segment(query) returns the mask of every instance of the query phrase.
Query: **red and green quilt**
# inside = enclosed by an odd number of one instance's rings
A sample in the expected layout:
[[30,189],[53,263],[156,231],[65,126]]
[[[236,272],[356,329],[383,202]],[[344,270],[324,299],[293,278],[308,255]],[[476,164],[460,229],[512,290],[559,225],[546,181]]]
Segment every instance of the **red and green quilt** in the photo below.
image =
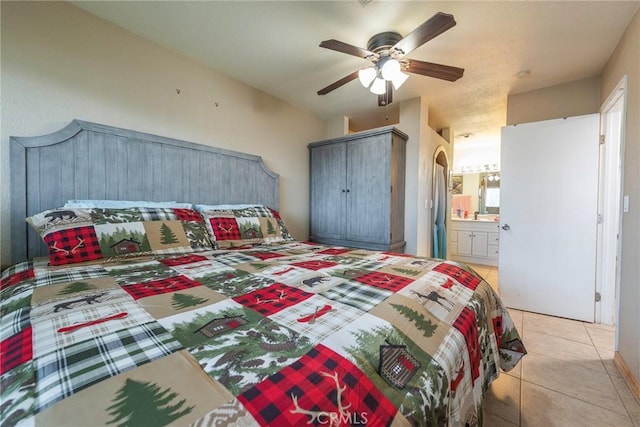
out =
[[53,267],[44,260],[27,261],[9,268],[2,273],[0,340],[0,425],[212,426],[227,425],[300,426],[304,425],[433,426],[481,425],[483,393],[502,370],[512,369],[526,352],[508,313],[490,286],[470,268],[454,262],[357,249],[324,246],[303,242],[287,242],[275,245],[133,259],[118,263],[75,264]]

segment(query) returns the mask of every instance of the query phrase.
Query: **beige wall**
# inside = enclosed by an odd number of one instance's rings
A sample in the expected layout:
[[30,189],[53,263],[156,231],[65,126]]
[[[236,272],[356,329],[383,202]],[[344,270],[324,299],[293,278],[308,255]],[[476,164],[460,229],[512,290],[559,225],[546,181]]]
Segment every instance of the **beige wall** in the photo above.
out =
[[308,154],[306,143],[325,138],[326,124],[316,117],[150,42],[64,2],[1,2],[1,82],[2,128],[0,138],[0,260],[3,267],[9,264],[9,198],[6,189],[10,186],[9,155],[9,136],[32,136],[56,131],[76,118],[249,153],[262,156],[267,166],[281,175],[280,210],[294,236],[301,239],[308,238]]
[[434,154],[439,145],[444,146],[450,163],[452,158],[452,145],[430,128],[428,124],[429,111],[427,98],[415,98],[410,100],[404,101],[400,104],[399,122],[396,126],[409,136],[406,153],[405,194],[405,227],[406,253],[421,256],[431,256],[432,229],[432,210],[430,206],[430,202],[433,196],[433,170]]
[[595,77],[527,92],[509,95],[507,102],[507,125],[526,123],[551,119],[589,114],[598,112],[601,103],[600,96],[600,77]]
[[640,21],[640,9],[636,13],[607,64],[602,75],[600,99],[603,103],[623,76],[627,75],[626,124],[624,146],[623,194],[629,196],[629,212],[623,213],[622,230],[622,254],[620,274],[621,278],[619,299],[618,350],[619,354],[635,377],[636,382],[640,383],[640,262],[640,190]]

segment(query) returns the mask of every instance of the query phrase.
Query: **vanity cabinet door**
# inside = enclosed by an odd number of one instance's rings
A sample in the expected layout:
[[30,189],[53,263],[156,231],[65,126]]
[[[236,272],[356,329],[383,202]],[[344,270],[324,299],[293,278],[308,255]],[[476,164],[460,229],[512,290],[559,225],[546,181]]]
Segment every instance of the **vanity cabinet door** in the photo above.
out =
[[473,231],[461,230],[463,231],[458,231],[457,254],[464,255],[468,255],[472,254],[473,242]]
[[475,231],[462,230],[458,231],[457,254],[462,255],[469,255],[486,257],[488,254],[488,233]]
[[472,241],[472,255],[477,256],[481,256],[486,257],[488,254],[488,233],[484,232],[479,232],[475,231],[471,233],[473,234]]

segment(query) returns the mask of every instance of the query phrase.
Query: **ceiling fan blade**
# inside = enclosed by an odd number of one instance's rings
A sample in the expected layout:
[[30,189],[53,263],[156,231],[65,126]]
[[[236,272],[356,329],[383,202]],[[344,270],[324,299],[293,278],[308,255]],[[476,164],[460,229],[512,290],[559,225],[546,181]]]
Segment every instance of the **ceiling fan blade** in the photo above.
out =
[[417,48],[428,41],[434,38],[456,25],[453,15],[452,15],[439,12],[433,16],[418,27],[416,29],[394,45],[394,48],[402,51],[405,55]]
[[429,62],[413,60],[409,60],[408,66],[402,68],[403,71],[410,73],[417,74],[449,81],[453,82],[462,77],[465,69],[456,67],[438,64]]
[[329,85],[322,89],[317,92],[318,95],[324,95],[332,91],[353,80],[357,78],[358,78],[358,72],[360,71],[356,71],[351,74]]
[[362,58],[366,58],[375,54],[368,50],[355,46],[333,39],[327,40],[321,42],[319,46],[325,48],[348,54]]

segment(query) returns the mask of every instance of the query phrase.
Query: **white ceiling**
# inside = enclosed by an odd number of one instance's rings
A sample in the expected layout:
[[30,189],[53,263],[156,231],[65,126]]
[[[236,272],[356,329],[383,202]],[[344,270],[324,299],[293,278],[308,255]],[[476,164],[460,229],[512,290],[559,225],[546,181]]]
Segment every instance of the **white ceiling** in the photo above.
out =
[[[357,0],[339,1],[71,1],[76,5],[102,18],[178,52],[247,84],[326,119],[347,115],[357,130],[385,124],[385,116],[396,117],[399,101],[422,96],[429,100],[430,123],[435,129],[450,127],[455,135],[472,134],[463,143],[489,143],[499,140],[500,127],[505,125],[507,95],[600,75],[613,50],[639,5],[640,1],[479,1],[407,2],[374,0],[364,7]],[[369,64],[366,60],[318,47],[322,40],[336,39],[365,49],[370,36],[383,31],[395,31],[405,36],[438,11],[454,15],[457,25],[409,54],[409,58],[465,68],[464,77],[453,83],[413,74],[394,95],[394,101],[389,107],[377,107],[377,98],[355,80],[324,96],[315,94],[319,89]],[[524,78],[516,77],[520,70],[530,70],[530,75]]]

